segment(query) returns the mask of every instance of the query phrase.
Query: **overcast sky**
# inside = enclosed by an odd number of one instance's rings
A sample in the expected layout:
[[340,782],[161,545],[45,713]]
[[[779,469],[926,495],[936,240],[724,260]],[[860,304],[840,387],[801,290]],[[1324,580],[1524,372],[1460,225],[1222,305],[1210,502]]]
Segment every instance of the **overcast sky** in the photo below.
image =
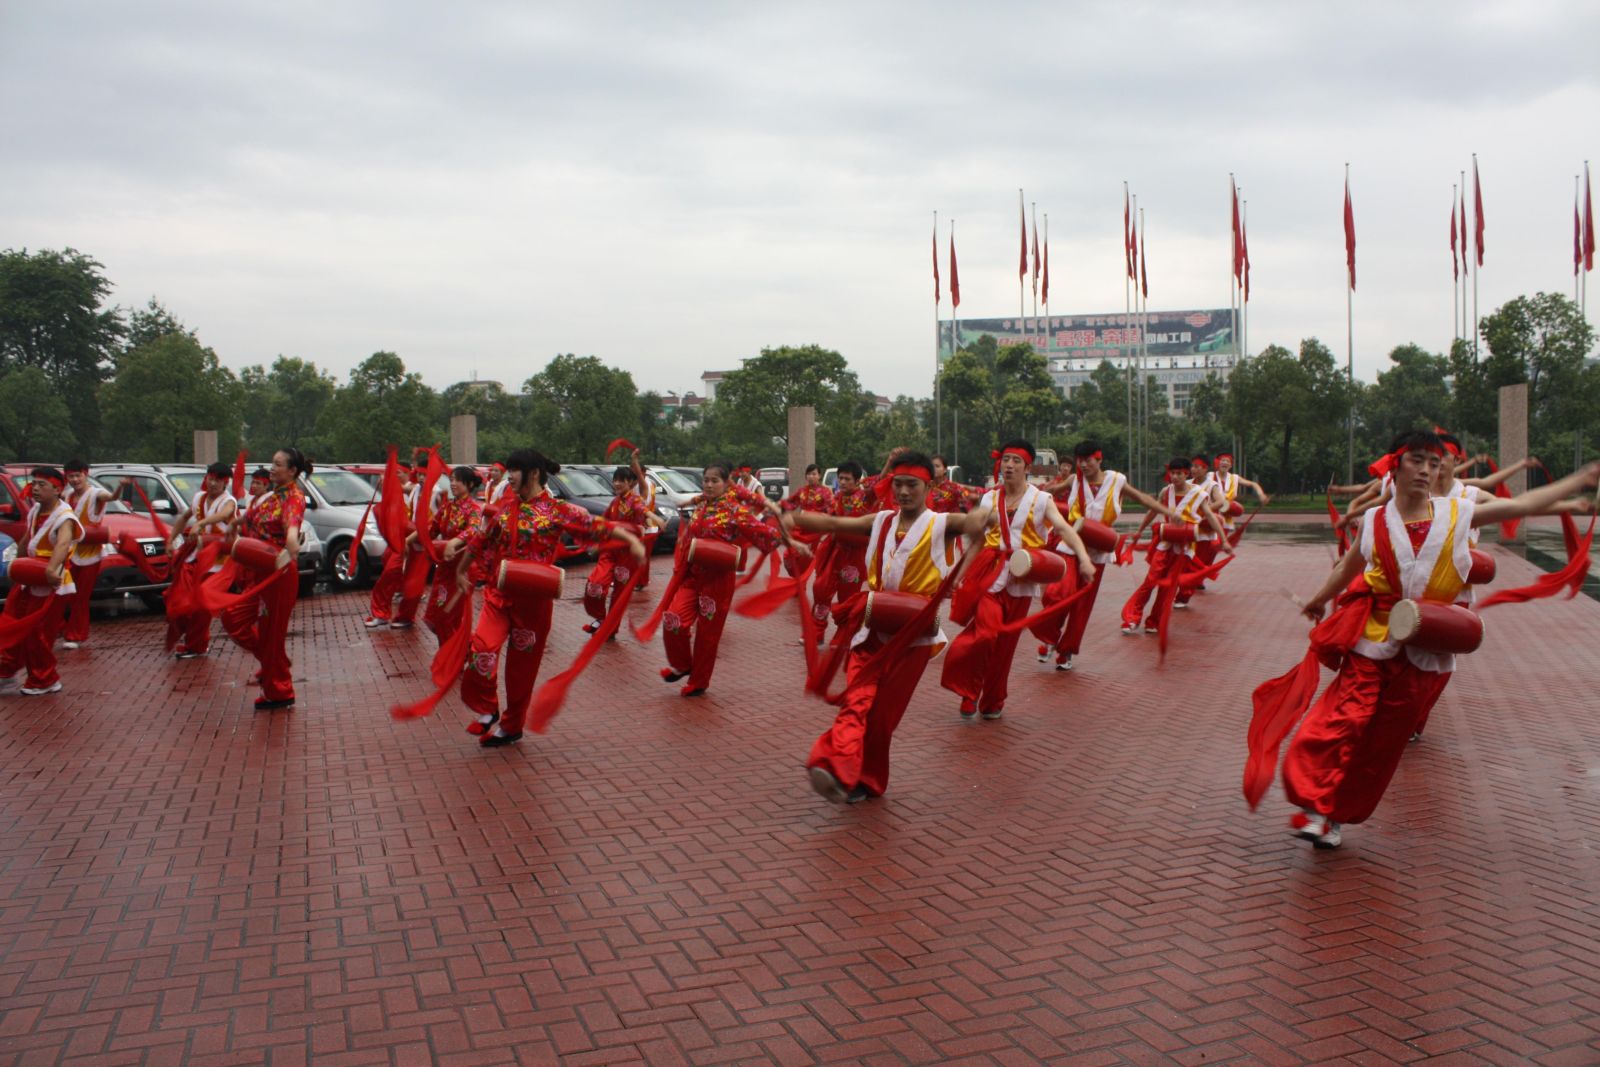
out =
[[1522,293],[1571,290],[1572,179],[1600,139],[1600,5],[1591,0],[1393,4],[517,3],[0,3],[0,248],[77,248],[101,260],[124,306],[157,297],[236,368],[286,353],[343,374],[373,350],[392,349],[437,388],[477,373],[515,388],[556,353],[592,354],[632,372],[640,388],[698,390],[701,370],[729,368],[768,345],[817,343],[843,352],[870,390],[927,395],[932,371],[931,212],[956,221],[965,317],[1004,316],[1016,310],[1016,189],[1050,215],[1052,306],[1060,314],[1121,309],[1121,183],[1129,181],[1147,212],[1152,309],[1228,306],[1230,170],[1247,198],[1252,261],[1251,348],[1314,335],[1344,353],[1343,163],[1350,162],[1359,243],[1355,325],[1357,375],[1370,378],[1399,342],[1445,349],[1452,335],[1448,211],[1452,185],[1478,152],[1487,225],[1479,311]]

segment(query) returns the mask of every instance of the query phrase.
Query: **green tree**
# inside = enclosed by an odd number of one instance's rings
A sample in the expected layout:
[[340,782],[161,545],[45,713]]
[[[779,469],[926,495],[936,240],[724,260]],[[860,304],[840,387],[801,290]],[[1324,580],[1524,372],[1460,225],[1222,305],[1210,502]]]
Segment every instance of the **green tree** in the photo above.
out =
[[101,306],[110,290],[100,263],[69,247],[61,252],[42,250],[31,254],[25,249],[0,251],[0,373],[19,367],[34,367],[44,372],[68,406],[79,447],[93,447],[99,432],[98,386],[107,376],[125,329],[117,310]]
[[221,365],[214,351],[201,345],[190,333],[173,333],[159,336],[120,358],[116,377],[103,388],[106,445],[122,459],[149,462],[183,462],[192,456],[194,429],[217,429],[220,454],[238,450],[242,391],[233,374]]
[[988,442],[989,448],[1006,438],[1016,436],[1036,438],[1055,429],[1063,420],[1067,407],[1057,392],[1048,371],[1048,361],[1026,344],[999,346],[992,336],[986,335],[949,358],[941,371],[944,405],[959,407],[963,432],[962,441]]
[[403,360],[393,352],[379,351],[354,368],[347,383],[337,389],[317,420],[316,435],[332,453],[318,458],[341,462],[374,462],[382,460],[390,443],[399,446],[403,451],[440,442],[443,436],[438,417],[438,398],[423,382],[419,374],[406,372]]
[[500,383],[489,381],[468,381],[455,383],[440,393],[440,423],[447,428],[455,416],[470,414],[476,417],[477,449],[479,458],[484,461],[503,460],[528,437],[523,428],[525,399],[507,392]]
[[74,448],[71,418],[68,407],[43,371],[36,367],[26,366],[0,372],[0,460],[63,460]]
[[[1298,357],[1280,346],[1270,345],[1258,355],[1235,366],[1230,379],[1227,423],[1234,433],[1247,442],[1248,454],[1260,456],[1262,448],[1275,450],[1277,462],[1276,485],[1279,491],[1292,491],[1297,484],[1324,481],[1335,473],[1342,473],[1346,419],[1355,393],[1330,351],[1315,338],[1303,340]],[[1295,462],[1298,443],[1300,463]]]
[[325,451],[325,442],[317,435],[317,426],[324,410],[335,394],[337,386],[333,376],[318,369],[313,361],[279,355],[269,371],[258,365],[247,366],[241,373],[245,446],[252,456],[263,457],[286,445],[292,445],[314,455]]
[[524,384],[523,390],[528,399],[526,438],[552,457],[562,461],[595,462],[602,460],[608,441],[620,436],[630,438],[639,430],[637,392],[631,373],[607,366],[594,356],[558,355]]
[[1394,348],[1389,355],[1390,367],[1380,372],[1374,385],[1363,390],[1358,412],[1365,454],[1385,451],[1395,436],[1408,430],[1432,427],[1436,422],[1450,418],[1452,400],[1446,378],[1450,369],[1450,360],[1411,343]]
[[1594,346],[1595,334],[1575,302],[1560,293],[1540,293],[1511,300],[1483,319],[1480,328],[1490,353],[1484,368],[1488,386],[1497,394],[1500,386],[1526,381],[1529,388],[1530,435],[1534,453],[1556,455],[1555,441],[1592,424],[1598,414],[1586,388],[1584,360]]
[[851,456],[860,443],[859,424],[873,413],[873,399],[862,392],[858,379],[840,353],[813,345],[764,348],[759,356],[746,360],[740,369],[728,373],[718,388],[714,404],[717,430],[723,445],[732,449],[736,463],[743,457],[758,462],[779,462],[786,454],[789,408],[810,405],[816,412],[818,455],[830,458]]
[[184,335],[196,340],[196,332],[188,328],[152,296],[146,306],[129,313],[122,349],[123,353],[130,352],[168,335]]

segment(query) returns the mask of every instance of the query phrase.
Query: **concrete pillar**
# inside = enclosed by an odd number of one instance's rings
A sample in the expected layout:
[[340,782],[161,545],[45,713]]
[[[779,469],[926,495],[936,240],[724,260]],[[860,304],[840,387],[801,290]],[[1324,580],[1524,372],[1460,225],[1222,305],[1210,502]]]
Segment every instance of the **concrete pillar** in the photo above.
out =
[[805,468],[816,461],[816,427],[815,410],[812,406],[788,408],[788,454],[789,482],[792,493],[804,484]]
[[193,444],[194,464],[209,465],[218,461],[218,435],[216,430],[194,430],[193,435]]
[[452,465],[473,465],[477,464],[476,416],[472,414],[452,416],[450,426],[450,461]]
[[[1528,384],[1505,385],[1499,389],[1499,415],[1498,422],[1499,438],[1497,462],[1503,467],[1520,462],[1528,456]],[[1506,485],[1514,495],[1527,490],[1527,471],[1519,471],[1507,480]],[[1517,534],[1512,542],[1521,544],[1526,523],[1519,525]]]

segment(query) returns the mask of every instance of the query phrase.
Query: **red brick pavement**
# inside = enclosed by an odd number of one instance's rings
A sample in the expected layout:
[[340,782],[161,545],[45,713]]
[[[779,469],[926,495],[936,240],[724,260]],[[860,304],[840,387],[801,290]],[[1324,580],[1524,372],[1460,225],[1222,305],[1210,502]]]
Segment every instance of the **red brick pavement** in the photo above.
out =
[[[1020,659],[1004,720],[964,724],[930,672],[899,731],[890,796],[853,808],[827,806],[807,788],[800,764],[829,712],[798,697],[801,658],[791,617],[732,622],[711,696],[684,701],[656,679],[660,648],[608,647],[551,734],[491,753],[474,745],[457,701],[426,722],[391,723],[386,704],[423,689],[416,661],[433,646],[426,633],[365,632],[361,598],[323,595],[301,603],[292,640],[300,705],[293,713],[253,714],[249,660],[233,647],[189,664],[162,659],[157,619],[106,620],[83,651],[63,654],[68,690],[57,698],[0,700],[0,1048],[11,1063],[369,1064],[646,1063],[1402,1062],[1593,1064],[1600,1061],[1600,735],[1592,692],[1600,606],[1587,600],[1490,611],[1491,648],[1470,658],[1372,822],[1348,830],[1343,850],[1319,854],[1287,836],[1280,793],[1251,815],[1238,794],[1250,687],[1300,656],[1304,630],[1277,589],[1309,590],[1330,561],[1322,546],[1257,543],[1178,621],[1173,653],[1158,671],[1154,640],[1119,636],[1115,611],[1137,576],[1110,575],[1078,672],[1060,676]],[[583,616],[564,603],[551,663],[569,661]],[[1532,567],[1501,553],[1502,582],[1531,579]]]

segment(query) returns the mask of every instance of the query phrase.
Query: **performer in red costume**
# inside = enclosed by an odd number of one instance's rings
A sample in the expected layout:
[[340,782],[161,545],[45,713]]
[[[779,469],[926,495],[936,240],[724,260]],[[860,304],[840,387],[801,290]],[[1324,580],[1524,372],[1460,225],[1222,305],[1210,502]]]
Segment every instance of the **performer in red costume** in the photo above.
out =
[[674,683],[687,678],[680,695],[691,697],[703,695],[711,682],[721,638],[737,580],[736,569],[690,558],[696,540],[703,539],[771,551],[780,541],[804,556],[809,549],[790,540],[783,528],[766,523],[764,510],[757,510],[728,482],[733,470],[731,464],[718,460],[704,469],[701,501],[692,515],[680,520],[679,549],[673,580],[662,603],[662,635],[669,665],[660,672],[665,682]]
[[[1124,502],[1130,497],[1151,512],[1176,520],[1177,515],[1165,505],[1132,485],[1124,474],[1103,468],[1103,451],[1098,442],[1091,439],[1080,442],[1074,449],[1075,468],[1064,481],[1065,515],[1068,522],[1078,528],[1086,517],[1112,527],[1120,517]],[[1073,657],[1079,654],[1083,637],[1096,602],[1106,566],[1113,561],[1114,552],[1089,551],[1094,567],[1093,587],[1069,608],[1065,617],[1050,623],[1051,632],[1039,635],[1048,638],[1038,649],[1039,662],[1047,662],[1054,655],[1056,671],[1073,670]],[[1041,598],[1045,605],[1076,592],[1078,571],[1074,567],[1060,588],[1052,587]]]
[[[1232,473],[1232,455],[1225,453],[1216,456],[1214,472],[1204,455],[1197,455],[1191,459],[1191,476],[1193,483],[1207,493],[1207,501],[1222,524],[1222,533],[1219,537],[1206,525],[1197,530],[1194,563],[1200,567],[1209,567],[1214,563],[1223,544],[1233,544],[1238,540],[1234,535],[1236,520],[1232,512],[1242,487],[1252,488],[1263,506],[1271,500],[1258,483]],[[1194,593],[1204,588],[1203,583],[1192,588],[1180,588],[1174,602],[1174,608],[1186,608]]]
[[[866,546],[864,535],[852,531],[829,535],[820,548],[813,588],[813,618],[817,621],[819,641],[825,639],[831,606],[836,599],[842,603],[858,591],[865,576]],[[834,495],[832,515],[841,518],[868,516],[880,510],[874,484],[869,484],[859,463],[847,460],[837,468],[838,490]]]
[[[583,628],[587,634],[598,630],[608,611],[630,579],[637,564],[628,556],[626,545],[612,544],[599,548],[599,558],[585,585],[584,607],[591,620]],[[604,513],[604,519],[610,524],[624,528],[642,538],[646,531],[661,524],[659,517],[649,510],[646,499],[639,494],[638,469],[618,466],[612,476],[614,497]],[[642,565],[648,570],[648,556]]]
[[[463,465],[453,468],[448,485],[449,498],[429,516],[429,534],[433,541],[445,543],[428,592],[423,622],[442,644],[447,641],[460,623],[460,614],[452,609],[458,596],[472,596],[471,583],[462,589],[468,559],[461,551],[465,543],[482,532],[484,521],[484,508],[475,495],[482,485],[482,479],[472,467]],[[418,535],[414,531],[407,540],[413,542]]]
[[966,512],[983,497],[984,490],[978,487],[963,485],[950,477],[944,457],[935,454],[932,458],[933,481],[927,493],[927,508],[942,513]]
[[[90,624],[90,605],[95,585],[105,557],[116,551],[108,544],[86,544],[81,542],[75,547],[69,564],[76,593],[70,600],[62,632],[63,648],[76,649],[88,639]],[[87,463],[80,459],[72,459],[64,467],[67,486],[63,499],[73,510],[85,530],[103,523],[107,504],[113,499],[113,494],[90,481]],[[124,478],[123,485],[131,485],[133,480]]]
[[1082,582],[1093,582],[1096,571],[1077,532],[1068,523],[1049,494],[1027,483],[1027,472],[1037,453],[1029,442],[1019,439],[1006,442],[996,454],[998,484],[971,514],[974,532],[983,531],[985,549],[1000,567],[974,571],[964,580],[984,582],[971,620],[953,642],[942,671],[941,686],[961,696],[960,715],[968,721],[978,714],[987,721],[1001,718],[1007,697],[1009,671],[1021,632],[1001,633],[1000,626],[1026,618],[1032,598],[1042,591],[1036,583],[1016,578],[1004,566],[1015,549],[1046,549],[1051,530],[1072,553]]
[[[62,472],[54,467],[42,466],[32,469],[28,498],[32,500],[25,517],[23,535],[16,545],[17,559],[46,559],[44,585],[13,584],[6,599],[3,622],[31,618],[37,621],[18,624],[17,632],[0,643],[0,696],[19,692],[25,696],[42,696],[61,691],[62,684],[53,647],[75,589],[69,559],[83,531],[83,523],[61,497],[67,483]],[[20,680],[16,676],[25,667],[26,677]]]
[[[1402,599],[1449,606],[1456,601],[1470,569],[1469,534],[1473,527],[1518,518],[1552,508],[1569,494],[1592,491],[1600,480],[1600,464],[1590,464],[1569,477],[1517,497],[1477,505],[1472,499],[1431,497],[1432,485],[1447,455],[1437,435],[1415,430],[1400,437],[1393,451],[1393,500],[1368,515],[1356,541],[1301,612],[1315,623],[1309,652],[1296,669],[1256,688],[1244,792],[1253,808],[1270,786],[1279,745],[1304,714],[1283,762],[1286,799],[1301,809],[1290,822],[1293,832],[1319,848],[1339,847],[1343,824],[1364,822],[1380,802],[1419,717],[1438,699],[1454,667],[1454,657],[1399,643],[1389,633],[1391,612]],[[1337,671],[1335,679],[1307,714],[1319,680],[1319,663]],[[1322,620],[1325,608],[1337,596],[1337,606],[1330,619]]]
[[[546,598],[519,600],[503,593],[491,582],[486,592],[461,679],[463,700],[479,717],[467,730],[479,736],[483,747],[498,747],[519,741],[551,627],[552,600]],[[546,488],[547,479],[562,467],[535,449],[521,449],[506,459],[513,496],[479,531],[464,537],[465,553],[488,558],[490,576],[498,574],[500,562],[513,559],[552,565],[561,555],[563,534],[582,546],[610,540],[627,545],[637,566],[645,557],[643,544],[632,532],[591,515],[576,505],[556,499]],[[506,704],[502,715],[498,699],[498,668],[502,647],[506,647]],[[470,587],[463,581],[463,595],[470,595]]]
[[806,764],[812,788],[832,803],[853,803],[885,793],[889,777],[889,753],[892,736],[930,659],[942,650],[946,640],[935,624],[931,632],[914,638],[902,654],[884,665],[881,673],[869,675],[868,666],[890,640],[890,634],[865,619],[868,593],[903,593],[930,600],[959,561],[955,540],[969,532],[981,532],[986,516],[938,513],[926,507],[927,490],[934,477],[931,459],[917,452],[903,452],[890,463],[895,509],[845,519],[804,510],[791,519],[800,529],[824,533],[854,532],[868,537],[866,588],[854,594],[846,615],[864,620],[850,641],[843,698],[833,725],[816,740]]
[[[805,483],[782,502],[781,509],[784,513],[800,512],[825,515],[832,514],[834,506],[834,493],[823,484],[821,468],[813,463],[805,468]],[[814,549],[821,539],[820,534],[804,528],[790,533],[793,539]],[[797,575],[802,567],[797,553],[787,551],[784,556],[784,567],[791,576]]]
[[[1139,632],[1141,616],[1152,592],[1158,591],[1155,604],[1144,624],[1144,634],[1159,634],[1170,617],[1170,608],[1178,591],[1178,583],[1190,569],[1196,553],[1196,541],[1171,541],[1161,538],[1155,545],[1145,579],[1125,604],[1122,611],[1122,634],[1131,636]],[[1168,484],[1158,498],[1166,511],[1177,515],[1175,523],[1193,528],[1197,537],[1202,524],[1220,541],[1223,554],[1232,555],[1235,549],[1222,537],[1223,527],[1207,501],[1207,491],[1189,482],[1190,462],[1178,456],[1167,463]],[[1156,512],[1146,514],[1139,529],[1139,535],[1155,519]]]
[[[237,502],[229,490],[233,471],[226,463],[209,464],[200,490],[187,508],[175,518],[167,544],[167,551],[175,577],[180,567],[189,569],[188,586],[193,590],[207,575],[221,572],[226,562],[225,556],[218,554],[204,573],[198,573],[202,546],[224,541],[238,514]],[[195,595],[185,597],[189,610],[180,617],[169,617],[169,625],[176,627],[175,659],[185,660],[207,655],[209,648],[212,616]]]
[[295,704],[291,661],[286,649],[286,638],[298,591],[298,574],[294,562],[298,559],[306,500],[297,480],[312,473],[312,464],[298,448],[290,447],[276,451],[270,473],[272,490],[255,496],[238,526],[241,535],[265,541],[280,548],[277,570],[265,588],[224,610],[221,621],[230,637],[258,660],[262,695],[254,704],[256,710],[288,709]]
[[430,560],[415,537],[416,525],[420,519],[423,502],[421,484],[426,475],[426,461],[409,466],[400,464],[402,473],[407,479],[405,490],[405,512],[407,531],[400,551],[386,550],[382,570],[372,590],[369,613],[363,624],[370,629],[389,627],[400,631],[413,628],[421,596],[407,596],[409,590],[421,588],[421,574],[430,566]]

